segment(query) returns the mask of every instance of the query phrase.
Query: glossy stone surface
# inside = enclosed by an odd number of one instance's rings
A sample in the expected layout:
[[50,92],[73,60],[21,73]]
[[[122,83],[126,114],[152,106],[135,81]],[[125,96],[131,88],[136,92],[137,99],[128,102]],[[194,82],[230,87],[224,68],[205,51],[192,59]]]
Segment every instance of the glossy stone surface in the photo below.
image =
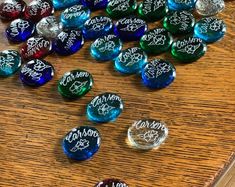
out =
[[223,20],[220,19],[215,17],[206,17],[208,18],[203,18],[199,21],[196,24],[194,30],[194,36],[200,38],[206,42],[208,43],[212,43],[217,41],[224,37],[224,36],[226,32],[226,26]]
[[115,24],[115,29],[114,31],[116,35],[120,37],[121,40],[126,41],[132,41],[139,40],[144,34],[147,31],[148,27],[145,21],[139,18],[133,17],[126,17],[128,18],[123,18],[117,21],[116,26]]
[[59,34],[55,39],[53,43],[53,48],[56,53],[61,55],[68,56],[66,55],[71,55],[75,53],[81,49],[84,44],[84,39],[82,35],[81,31],[75,30],[71,30],[67,31],[64,31]]
[[122,43],[120,39],[117,36],[113,35],[108,35],[97,39],[92,43],[90,49],[90,53],[92,57],[99,61],[106,61],[111,60],[118,56],[122,48]]
[[165,29],[167,29],[170,33],[175,34],[185,34],[190,33],[193,29],[196,21],[192,13],[191,13],[187,11],[175,11],[170,14],[166,16],[165,17],[163,21],[163,25]]
[[63,9],[70,7],[77,4],[81,3],[81,0],[52,0],[53,4],[53,5],[56,10]]
[[44,60],[36,59],[35,59],[26,63],[22,68],[20,72],[20,78],[23,83],[29,86],[36,87],[42,86],[43,85],[50,81],[53,78],[54,74],[54,69],[52,65],[48,62]]
[[151,54],[159,54],[167,51],[170,47],[173,41],[173,38],[171,34],[166,29],[162,28],[156,28],[146,32],[146,34],[141,37],[140,42],[140,46],[146,53]]
[[63,140],[62,145],[65,154],[71,159],[82,161],[89,159],[99,150],[101,142],[101,136],[99,132],[96,128],[87,126],[81,126],[71,130],[65,137]]
[[197,0],[196,5],[196,7],[197,13],[203,16],[210,16],[215,15],[223,11],[225,7],[225,3],[224,0]]
[[205,42],[204,42],[199,38],[191,37],[187,37],[183,39],[176,40],[172,45],[171,53],[174,58],[182,62],[192,62],[197,60],[202,57],[205,53],[207,49]]
[[168,129],[165,123],[161,121],[157,120],[149,119],[145,119],[143,120],[135,121],[133,125],[129,127],[127,135],[129,141],[132,146],[138,149],[148,150],[152,149],[157,148],[165,141],[168,135]]
[[108,1],[109,0],[82,0],[82,4],[86,6],[90,9],[94,10],[103,9],[107,7]]
[[174,80],[176,76],[176,72],[175,68],[170,62],[160,59],[155,59],[145,65],[142,70],[142,80],[144,84],[144,85],[152,89],[159,89],[164,88],[170,85]]
[[87,106],[87,116],[89,120],[100,123],[105,123],[111,121],[115,121],[118,116],[120,115],[123,110],[123,102],[121,98],[121,97],[114,93],[103,93],[93,98]]
[[145,52],[141,49],[138,47],[131,47],[133,48],[129,48],[121,52],[118,57],[114,59],[115,67],[115,69],[121,73],[128,74],[133,74],[138,73],[140,72],[142,67],[147,63],[147,56]]
[[108,179],[104,180],[95,185],[94,187],[128,187],[128,186],[124,181],[117,179]]
[[93,80],[92,76],[89,72],[82,70],[78,70],[75,70],[65,73],[61,79],[60,80],[58,86],[58,90],[61,95],[66,98],[70,99],[74,99],[79,98],[83,96],[90,91],[93,85]]
[[168,0],[168,6],[170,10],[180,11],[181,10],[192,10],[195,6],[196,0]]
[[9,41],[16,43],[19,43],[25,41],[32,36],[35,30],[35,25],[31,21],[23,19],[17,19],[13,21],[12,21],[8,27],[6,29],[6,35]]
[[20,67],[22,62],[21,59],[20,55],[17,51],[13,50],[5,50],[0,52],[0,76],[3,77],[7,77],[13,75]]

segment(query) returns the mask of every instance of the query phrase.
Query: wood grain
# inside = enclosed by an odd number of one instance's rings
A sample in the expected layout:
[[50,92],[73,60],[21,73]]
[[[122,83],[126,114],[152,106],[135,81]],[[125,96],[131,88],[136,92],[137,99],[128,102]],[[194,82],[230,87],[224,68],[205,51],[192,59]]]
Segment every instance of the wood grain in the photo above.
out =
[[[53,186],[92,187],[100,180],[107,178],[119,178],[127,182],[132,187],[188,187],[211,186],[231,161],[234,156],[235,126],[235,82],[234,75],[235,65],[234,61],[235,23],[234,2],[227,2],[225,11],[219,16],[225,20],[228,27],[226,37],[221,41],[208,47],[208,51],[205,56],[193,64],[183,65],[172,59],[168,53],[156,57],[170,60],[177,68],[177,79],[169,88],[157,91],[152,91],[142,86],[140,78],[136,76],[122,76],[114,70],[112,62],[98,63],[89,56],[89,42],[76,54],[69,57],[61,57],[54,54],[45,59],[54,64],[56,75],[53,81],[38,89],[33,89],[22,85],[18,78],[18,74],[6,79],[1,79],[0,98],[0,186]],[[87,124],[96,126],[102,134],[102,144],[100,150],[91,160],[83,162],[74,162],[67,159],[61,148],[61,140],[66,133],[74,127]],[[163,146],[157,150],[146,152],[138,151],[129,147],[126,141],[127,128],[133,121],[142,118],[154,118],[164,120],[169,126],[169,137]],[[125,110],[116,122],[100,125],[93,124],[86,119],[85,110],[86,104],[96,95],[106,91],[118,93],[123,99],[125,103]],[[95,85],[91,92],[79,100],[71,102],[63,100],[57,91],[57,82],[64,72],[78,68],[89,71],[94,77]],[[7,23],[1,23],[0,30],[0,50],[11,49],[18,49],[19,45],[9,44],[3,33]],[[137,43],[125,43],[124,47],[139,45]],[[151,29],[159,24],[153,23]],[[157,58],[152,56],[148,59]]]

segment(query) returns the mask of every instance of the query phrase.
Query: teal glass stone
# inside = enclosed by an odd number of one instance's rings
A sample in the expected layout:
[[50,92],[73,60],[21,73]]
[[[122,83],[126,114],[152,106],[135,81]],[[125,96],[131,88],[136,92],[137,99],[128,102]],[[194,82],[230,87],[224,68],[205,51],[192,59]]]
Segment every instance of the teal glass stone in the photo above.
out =
[[81,0],[51,0],[53,1],[53,5],[56,10],[63,9],[67,8],[80,3]]
[[170,10],[178,11],[183,10],[192,10],[195,6],[195,4],[197,0],[168,0],[168,6]]

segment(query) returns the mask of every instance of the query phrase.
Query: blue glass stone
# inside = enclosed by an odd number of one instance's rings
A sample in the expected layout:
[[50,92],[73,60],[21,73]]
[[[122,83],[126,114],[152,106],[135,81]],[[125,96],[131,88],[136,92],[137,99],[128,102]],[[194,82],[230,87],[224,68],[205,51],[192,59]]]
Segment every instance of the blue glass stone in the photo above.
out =
[[137,47],[131,47],[133,48],[129,48],[121,52],[118,57],[114,60],[116,70],[122,73],[127,74],[132,74],[139,73],[144,65],[147,63],[147,56],[146,54],[141,48]]
[[53,78],[54,74],[54,69],[52,65],[48,62],[44,60],[35,59],[26,63],[22,68],[20,72],[20,78],[23,83],[29,86],[36,87],[38,87],[43,85],[50,81]]
[[99,123],[105,123],[111,121],[115,121],[118,116],[120,115],[123,110],[123,102],[121,98],[121,97],[116,94],[112,93],[103,93],[93,98],[87,106],[87,116],[90,121],[93,121]]
[[53,44],[53,48],[55,51],[57,53],[61,55],[68,56],[66,55],[71,55],[75,53],[80,49],[81,49],[84,44],[84,39],[82,35],[81,31],[75,30],[71,30],[67,31],[64,31],[60,33],[54,41]]
[[65,137],[63,140],[62,145],[65,154],[71,159],[82,161],[89,159],[99,150],[101,142],[101,137],[99,132],[96,128],[87,126],[81,126],[71,130]]
[[201,20],[197,22],[194,28],[194,36],[200,38],[206,42],[207,43],[212,43],[217,41],[224,37],[224,36],[226,32],[226,26],[223,20],[219,19],[215,17],[205,17],[207,18],[202,18]]
[[56,10],[63,9],[67,8],[80,3],[81,0],[51,0],[53,1],[53,5]]
[[82,31],[85,39],[96,39],[103,36],[108,34],[112,32],[113,30],[113,24],[112,20],[108,17],[102,16],[96,16],[86,21],[85,23]]
[[16,43],[23,42],[27,40],[27,39],[31,37],[35,30],[35,26],[31,21],[23,19],[17,19],[13,21],[12,21],[8,27],[6,29],[6,35],[9,41]]
[[174,66],[170,63],[164,60],[160,59],[155,59],[145,65],[142,70],[142,80],[145,86],[146,86],[152,89],[159,89],[164,88],[171,84],[174,80],[176,76],[176,71]]
[[107,7],[108,1],[109,0],[82,0],[82,4],[93,10],[104,9]]
[[197,0],[168,0],[168,6],[170,10],[178,11],[183,10],[190,10],[194,8],[195,6],[195,4]]
[[145,21],[139,18],[133,17],[126,17],[128,18],[123,18],[117,21],[116,25],[115,26],[115,31],[114,29],[115,34],[121,38],[121,40],[126,41],[132,41],[139,40],[144,34],[147,31],[148,27]]

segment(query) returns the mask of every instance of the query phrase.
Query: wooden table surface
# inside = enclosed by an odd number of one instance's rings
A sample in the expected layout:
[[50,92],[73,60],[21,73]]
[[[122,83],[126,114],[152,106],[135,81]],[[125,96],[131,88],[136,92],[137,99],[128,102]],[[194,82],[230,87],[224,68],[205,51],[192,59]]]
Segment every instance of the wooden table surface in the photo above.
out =
[[[228,1],[224,12],[219,15],[227,24],[227,34],[222,41],[208,46],[208,51],[205,56],[195,63],[186,65],[181,64],[172,59],[169,53],[157,56],[169,60],[177,67],[177,80],[168,88],[157,91],[150,91],[142,85],[139,76],[122,76],[114,70],[112,62],[98,63],[90,57],[89,52],[90,43],[86,42],[83,48],[77,54],[67,57],[62,57],[55,55],[51,55],[45,59],[53,64],[56,70],[56,76],[51,82],[38,89],[33,89],[22,85],[18,78],[18,74],[0,81],[0,186],[37,186],[92,187],[100,180],[108,178],[119,178],[127,182],[130,187],[172,187],[211,186],[218,178],[234,157],[235,145],[235,80],[234,75],[235,65],[234,61],[235,45],[235,6],[234,2]],[[95,125],[102,134],[102,142],[101,147],[97,154],[90,160],[82,162],[75,162],[67,159],[61,148],[61,140],[68,131],[80,125]],[[157,150],[145,152],[135,150],[126,144],[127,130],[134,120],[143,118],[151,118],[160,119],[166,122],[169,128],[169,136],[166,142]],[[123,99],[125,103],[125,109],[116,122],[99,125],[93,124],[86,119],[85,108],[87,103],[96,95],[106,91],[118,93]],[[78,68],[91,72],[95,82],[94,88],[85,97],[72,102],[64,101],[57,91],[57,83],[60,77],[66,72]],[[10,45],[4,35],[4,31],[7,24],[0,22],[0,50],[11,49],[18,49],[19,45]],[[125,43],[124,47],[139,45],[137,43]],[[153,23],[150,27],[155,27],[158,23]],[[153,56],[148,59],[157,58]]]

